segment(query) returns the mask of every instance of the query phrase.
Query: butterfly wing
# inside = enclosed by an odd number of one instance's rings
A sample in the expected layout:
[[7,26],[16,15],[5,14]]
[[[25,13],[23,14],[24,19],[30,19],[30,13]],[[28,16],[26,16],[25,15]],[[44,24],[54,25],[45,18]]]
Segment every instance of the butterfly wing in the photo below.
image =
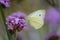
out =
[[39,10],[37,11],[36,11],[32,13],[29,15],[28,15],[27,19],[30,25],[36,29],[38,29],[42,27],[44,23],[44,22],[45,10]]

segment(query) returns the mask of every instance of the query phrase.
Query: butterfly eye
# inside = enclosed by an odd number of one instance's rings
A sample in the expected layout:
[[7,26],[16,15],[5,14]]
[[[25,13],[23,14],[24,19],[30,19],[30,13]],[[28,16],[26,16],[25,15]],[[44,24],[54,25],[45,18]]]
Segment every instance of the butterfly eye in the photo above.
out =
[[38,15],[41,16],[41,14]]

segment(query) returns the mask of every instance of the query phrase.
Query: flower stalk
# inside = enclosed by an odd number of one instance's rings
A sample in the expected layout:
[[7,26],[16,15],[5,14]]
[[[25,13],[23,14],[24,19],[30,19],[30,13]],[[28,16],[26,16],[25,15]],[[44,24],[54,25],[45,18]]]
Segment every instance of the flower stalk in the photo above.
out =
[[2,18],[6,31],[7,32],[8,40],[10,40],[10,35],[8,29],[7,31],[7,27],[5,17],[2,6],[1,5],[0,3],[0,14]]

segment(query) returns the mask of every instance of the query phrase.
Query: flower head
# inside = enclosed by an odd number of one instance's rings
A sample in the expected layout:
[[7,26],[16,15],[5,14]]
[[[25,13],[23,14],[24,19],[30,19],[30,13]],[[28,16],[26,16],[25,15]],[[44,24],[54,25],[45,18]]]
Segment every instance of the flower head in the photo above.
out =
[[55,8],[52,7],[46,10],[45,20],[45,24],[46,22],[48,26],[47,25],[48,29],[48,32],[46,36],[47,36],[46,40],[60,40],[60,29],[58,32],[58,30],[60,23],[60,12]]
[[56,33],[57,34],[53,33],[49,33],[45,39],[46,40],[59,40],[60,39],[60,35],[59,35]]
[[10,5],[10,0],[0,0],[0,4],[4,7],[9,7]]
[[6,18],[6,21],[8,22],[6,22],[8,26],[8,30],[13,30],[11,31],[16,30],[20,31],[24,28],[25,24],[25,17],[26,15],[24,13],[20,12],[16,12]]

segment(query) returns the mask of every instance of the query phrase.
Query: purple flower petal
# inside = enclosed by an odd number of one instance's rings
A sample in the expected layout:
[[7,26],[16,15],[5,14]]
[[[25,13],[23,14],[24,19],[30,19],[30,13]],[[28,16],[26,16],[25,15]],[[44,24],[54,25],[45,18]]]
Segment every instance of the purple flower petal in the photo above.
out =
[[52,8],[47,9],[45,17],[45,21],[49,28],[49,32],[46,34],[45,39],[46,40],[60,40],[60,31],[58,31],[58,30],[60,23],[60,13],[56,8],[50,7]]
[[[20,12],[14,12],[14,13],[7,17],[6,20],[8,26],[8,30],[15,30],[16,29],[20,31],[24,28],[26,21],[25,23],[25,19],[26,15],[24,13]],[[24,18],[21,18],[22,17]]]
[[0,0],[0,3],[6,7],[9,7],[10,5],[10,0]]
[[49,32],[53,32],[57,31],[58,26],[59,28],[59,23],[60,19],[59,21],[60,17],[60,13],[58,12],[59,11],[54,8],[50,8],[48,9],[47,9],[45,18],[45,22],[46,22],[49,28]]

